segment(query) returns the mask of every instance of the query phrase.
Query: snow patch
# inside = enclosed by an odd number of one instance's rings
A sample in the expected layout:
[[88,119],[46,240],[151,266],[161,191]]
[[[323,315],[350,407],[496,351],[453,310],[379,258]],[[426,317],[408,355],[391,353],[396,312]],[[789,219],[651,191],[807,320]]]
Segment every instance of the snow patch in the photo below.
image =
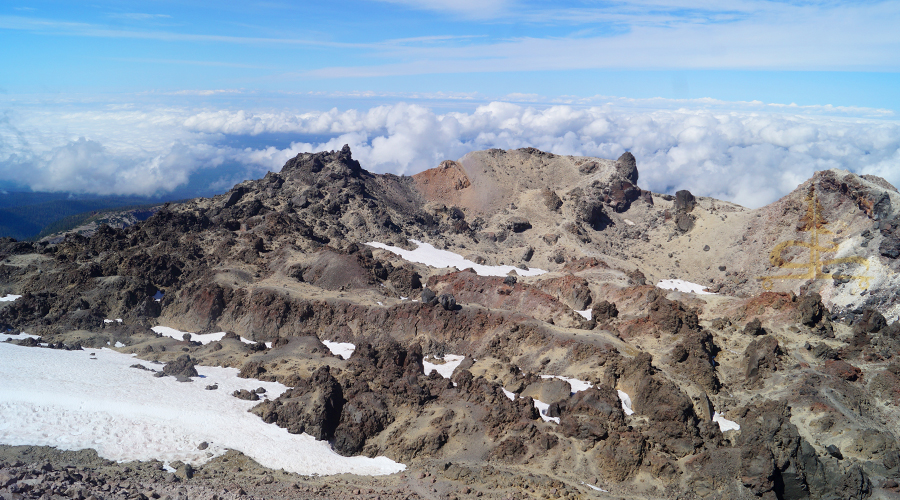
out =
[[[222,340],[226,334],[226,332],[218,332],[203,334],[199,334],[191,332],[184,332],[170,327],[162,326],[156,326],[151,328],[156,333],[173,338],[177,340],[183,340],[183,335],[186,333],[190,333],[191,337],[191,341],[197,341],[204,345],[216,341]],[[240,337],[240,340],[245,343],[250,344],[254,344],[257,342]],[[272,344],[271,342],[265,342],[266,348],[271,348]]]
[[590,488],[596,491],[603,492],[608,492],[608,490],[603,489],[594,485],[589,484],[582,481],[583,482],[579,483]]
[[115,345],[114,343],[114,347],[119,348],[126,347],[124,346],[126,345],[119,341],[116,341]]
[[0,339],[7,340],[23,340],[27,338],[35,339],[36,340],[40,339],[40,336],[24,333],[26,332],[22,332],[15,334],[6,333],[4,334],[0,334]]
[[723,432],[734,430],[740,430],[740,425],[733,421],[725,419],[723,415],[719,414],[718,412],[714,412],[713,421],[718,423],[721,432],[725,433]]
[[8,294],[0,298],[0,302],[7,302],[14,301],[19,298],[21,298],[21,295],[18,295]]
[[474,269],[477,274],[483,276],[495,276],[506,277],[512,270],[521,276],[535,276],[546,273],[547,271],[534,268],[526,270],[507,265],[493,266],[481,265],[466,259],[460,255],[452,252],[438,249],[429,244],[417,240],[409,239],[413,244],[418,245],[416,249],[411,251],[377,242],[365,243],[369,246],[386,250],[398,255],[408,261],[427,265],[438,268],[455,267],[460,270],[468,268]]
[[623,391],[617,390],[618,395],[622,405],[623,410],[626,415],[630,415],[634,414],[632,407],[632,403],[631,399],[629,395]]
[[327,341],[321,341],[331,352],[334,355],[340,355],[345,359],[349,359],[352,354],[355,350],[355,345],[351,343],[343,343]]
[[591,308],[583,311],[576,311],[579,315],[583,316],[586,320],[591,320],[592,316],[592,312]]
[[424,373],[428,375],[432,370],[436,370],[443,378],[450,378],[453,372],[461,363],[465,358],[465,356],[448,354],[441,358],[434,358],[437,359],[441,359],[445,362],[440,365],[423,360]]
[[568,382],[572,388],[572,392],[575,393],[583,391],[588,389],[592,387],[592,384],[586,381],[561,376],[549,375],[541,375],[541,379],[547,379],[554,378],[562,380]]
[[516,394],[506,389],[501,387],[501,389],[506,397],[507,397],[511,400],[515,400],[517,396]]
[[121,323],[124,321],[120,318],[116,318],[115,320],[111,319],[106,319],[102,320],[107,324],[115,322],[120,323]]
[[[327,442],[318,441],[306,434],[291,434],[285,429],[266,423],[248,411],[256,403],[231,397],[234,390],[264,387],[273,398],[287,389],[281,384],[237,377],[238,369],[196,366],[204,382],[180,383],[171,377],[155,378],[151,372],[130,368],[135,358],[108,349],[76,351],[33,349],[0,343],[0,440],[0,444],[52,446],[64,450],[96,449],[101,457],[118,461],[144,460],[181,461],[198,465],[231,449],[239,451],[266,467],[305,475],[350,473],[368,475],[392,474],[406,467],[385,457],[343,457],[335,453]],[[206,384],[218,384],[218,391],[203,390]],[[206,450],[198,450],[196,445],[205,441],[211,444]]]
[[705,291],[705,286],[678,279],[661,280],[657,285],[659,288],[703,295],[715,295],[715,293]]
[[551,417],[547,415],[549,404],[541,401],[537,399],[533,399],[534,406],[538,409],[541,417],[544,421],[551,421],[557,424],[561,423],[559,417]]

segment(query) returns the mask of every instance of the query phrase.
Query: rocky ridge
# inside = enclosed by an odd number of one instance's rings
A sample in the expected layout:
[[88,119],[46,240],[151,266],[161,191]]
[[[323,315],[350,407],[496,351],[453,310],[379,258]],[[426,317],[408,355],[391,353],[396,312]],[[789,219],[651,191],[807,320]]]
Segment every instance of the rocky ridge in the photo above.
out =
[[[621,498],[666,498],[677,494],[708,498],[891,498],[900,476],[900,445],[897,441],[898,387],[897,259],[900,193],[882,179],[833,170],[821,172],[776,203],[755,210],[682,192],[670,197],[639,189],[637,162],[628,152],[617,160],[560,156],[531,149],[475,152],[412,177],[370,174],[344,150],[296,156],[278,173],[240,184],[221,196],[166,207],[146,221],[124,229],[101,227],[89,238],[72,234],[56,244],[4,241],[0,247],[0,291],[23,296],[0,307],[0,326],[41,335],[54,348],[121,344],[144,359],[170,363],[172,374],[189,378],[193,363],[240,367],[242,376],[282,382],[292,389],[252,410],[264,421],[329,441],[339,454],[385,455],[408,464],[418,489],[436,469],[449,485],[443,492],[420,490],[425,499],[445,494],[493,496],[480,469],[531,485],[501,493],[532,498],[598,493],[579,482],[601,485]],[[543,268],[550,272],[539,276],[486,277],[464,269],[435,269],[365,245],[372,240],[412,250],[414,239],[456,252],[479,264]],[[780,279],[811,254],[801,244],[775,249],[783,241],[809,243],[815,229],[822,256],[808,279]],[[209,345],[158,336],[148,328],[159,324],[194,332],[233,332]],[[423,372],[424,357],[467,356],[449,379]],[[687,279],[720,294],[699,295],[655,288],[659,279]],[[358,346],[349,360],[331,355],[321,340],[352,342]],[[590,382],[590,389],[573,393],[569,384],[540,375],[557,375]],[[740,424],[740,431],[721,431],[712,418],[717,412]],[[543,421],[532,400],[543,401],[560,424]],[[634,415],[626,415],[616,391],[630,394]]]

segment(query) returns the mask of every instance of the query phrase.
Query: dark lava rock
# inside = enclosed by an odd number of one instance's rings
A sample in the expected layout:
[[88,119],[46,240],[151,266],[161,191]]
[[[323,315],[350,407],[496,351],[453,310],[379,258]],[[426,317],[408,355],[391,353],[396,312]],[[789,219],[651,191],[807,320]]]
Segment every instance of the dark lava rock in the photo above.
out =
[[826,450],[828,454],[835,458],[839,459],[837,460],[843,460],[843,456],[839,448],[832,444],[826,446]]
[[882,236],[882,240],[879,246],[879,250],[882,255],[894,259],[900,258],[900,217],[889,221],[883,221],[879,223],[880,231]]
[[798,313],[798,322],[807,326],[815,326],[823,317],[825,310],[821,297],[818,293],[813,292],[803,295],[800,299],[797,309]]
[[755,385],[767,374],[778,370],[780,364],[779,359],[781,352],[777,339],[771,336],[767,335],[754,339],[745,350],[744,355],[745,377],[748,384]]
[[629,182],[636,185],[639,177],[639,173],[636,164],[636,160],[631,152],[625,152],[616,160],[616,168],[619,174],[623,175]]
[[604,300],[594,304],[592,308],[592,318],[598,321],[603,320],[607,320],[618,317],[619,312],[615,304]]
[[524,218],[520,217],[511,217],[507,222],[507,227],[515,233],[520,233],[532,228],[530,221]]
[[690,231],[694,226],[694,218],[690,215],[686,213],[681,212],[676,215],[675,220],[676,228],[680,231],[685,233]]
[[578,221],[583,223],[595,230],[600,231],[607,227],[611,222],[604,212],[603,203],[601,199],[597,196],[588,195],[578,196],[575,208],[575,214]]
[[696,205],[696,198],[687,190],[680,190],[676,192],[675,199],[675,208],[676,212],[683,213],[691,212]]
[[522,251],[521,260],[528,262],[531,260],[534,254],[534,250],[533,247],[529,246]]
[[508,286],[512,286],[516,284],[517,283],[517,279],[514,275],[509,275],[504,278],[503,283]]
[[[324,365],[316,370],[309,379],[302,380],[273,401],[264,401],[250,410],[268,423],[274,423],[294,434],[306,433],[320,440],[331,440],[341,419],[341,411],[345,402],[341,385],[333,376],[328,365]],[[258,397],[254,392],[253,396]]]
[[673,301],[666,299],[663,293],[656,288],[649,293],[647,297],[650,302],[648,305],[650,321],[658,327],[661,332],[672,334],[677,334],[683,330],[690,331],[700,331],[699,320],[697,312],[692,309],[687,308],[684,304],[676,300]]
[[[754,494],[760,497],[798,500],[808,498],[832,498],[825,495],[837,493],[834,484],[828,483],[836,478],[827,476],[815,450],[799,433],[796,426],[790,422],[790,410],[785,403],[770,400],[743,409],[739,412],[738,421],[741,425],[741,432],[736,441],[741,449],[741,482]],[[838,495],[833,498],[851,498]]]
[[851,382],[858,380],[862,378],[862,372],[859,368],[848,363],[842,360],[835,360],[829,359],[825,361],[823,372]]
[[671,356],[675,369],[680,373],[696,383],[705,390],[712,393],[717,393],[720,385],[712,360],[719,351],[718,347],[713,343],[713,336],[706,330],[698,333],[694,332],[687,333],[682,341],[673,348]]
[[560,418],[560,430],[564,436],[576,438],[580,440],[598,441],[606,438],[611,430],[617,430],[625,421],[624,413],[617,393],[613,388],[606,386],[596,386],[584,391],[581,391],[570,397]]
[[253,391],[249,391],[245,389],[240,389],[242,390],[237,390],[232,393],[232,397],[233,396],[239,399],[253,401],[257,401],[261,398]]
[[554,211],[558,210],[562,206],[563,202],[555,191],[551,190],[548,188],[544,188],[542,191],[542,197],[545,205],[549,210]]
[[632,203],[641,197],[641,190],[631,183],[623,181],[613,182],[606,190],[604,200],[617,213],[621,213],[627,211],[630,207]]
[[195,363],[188,354],[183,354],[174,361],[167,363],[163,368],[162,373],[164,376],[187,377],[197,377],[199,375],[195,368]]
[[761,336],[767,334],[766,330],[762,326],[760,318],[755,318],[747,323],[743,331],[744,335],[753,336]]
[[870,308],[866,308],[854,324],[853,329],[854,334],[861,333],[876,333],[887,327],[887,322],[884,316],[876,310]]
[[437,297],[434,291],[428,288],[424,288],[421,293],[421,299],[422,303],[427,304],[433,304],[437,302]]
[[443,308],[448,311],[454,310],[458,307],[455,299],[453,295],[449,294],[443,294],[438,297],[438,301]]
[[333,445],[335,451],[346,456],[358,455],[362,451],[367,439],[375,436],[393,422],[393,418],[384,400],[380,395],[373,392],[363,392],[356,395],[344,404],[339,424],[335,431]]

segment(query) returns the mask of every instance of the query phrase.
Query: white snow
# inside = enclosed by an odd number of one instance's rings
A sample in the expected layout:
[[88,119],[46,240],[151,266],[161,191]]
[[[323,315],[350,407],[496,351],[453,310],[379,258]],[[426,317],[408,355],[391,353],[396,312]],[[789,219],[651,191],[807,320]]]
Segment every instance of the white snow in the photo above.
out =
[[591,309],[587,309],[583,311],[575,311],[579,314],[585,318],[585,319],[590,320],[592,317],[592,311]]
[[715,295],[713,292],[704,291],[705,286],[678,279],[661,280],[657,285],[659,288],[703,295],[709,294],[710,295]]
[[349,359],[352,354],[355,350],[355,345],[351,343],[343,343],[327,341],[320,341],[335,355],[341,355],[345,359]]
[[718,423],[721,432],[725,433],[724,432],[732,430],[740,430],[740,425],[733,421],[725,419],[723,415],[719,414],[718,412],[714,412],[713,421]]
[[465,357],[458,355],[448,354],[441,358],[435,358],[437,359],[441,359],[445,362],[442,364],[437,364],[426,361],[423,360],[424,372],[427,376],[432,370],[436,370],[443,378],[450,378],[453,372],[461,363]]
[[125,344],[121,343],[120,341],[116,341],[114,347],[119,348],[125,347]]
[[608,490],[603,489],[594,485],[589,484],[582,481],[581,484],[586,486],[596,491],[603,492],[608,492]]
[[559,417],[551,417],[547,415],[549,404],[541,401],[537,399],[533,399],[534,406],[538,409],[541,417],[544,421],[551,421],[557,424],[561,423]]
[[593,386],[589,382],[567,377],[551,375],[541,375],[541,378],[544,379],[554,378],[566,381],[570,384],[573,393],[581,392],[588,389]]
[[[227,332],[218,332],[203,334],[199,334],[191,332],[185,332],[170,327],[162,326],[156,326],[151,328],[156,333],[179,340],[183,340],[183,335],[186,333],[191,333],[191,341],[197,341],[204,345],[214,341],[219,341],[223,339]],[[250,344],[257,343],[254,341],[241,337],[240,340],[245,343]],[[266,347],[271,348],[272,344],[271,342],[265,342]]]
[[481,265],[466,259],[460,255],[452,252],[437,249],[431,245],[417,240],[408,240],[418,246],[416,250],[411,251],[377,242],[370,242],[366,245],[392,252],[411,262],[419,263],[438,268],[455,267],[460,270],[468,268],[474,269],[477,274],[483,276],[505,276],[514,270],[519,276],[534,276],[546,273],[547,271],[535,268],[525,270],[508,265],[494,266]]
[[[248,411],[255,403],[230,396],[234,390],[264,387],[272,398],[280,394],[287,388],[279,383],[237,378],[237,369],[199,366],[197,370],[204,378],[191,383],[179,383],[172,377],[155,378],[151,372],[128,367],[136,362],[131,356],[107,349],[76,351],[29,348],[0,343],[0,445],[44,445],[66,450],[93,448],[104,458],[119,461],[143,460],[182,461],[198,465],[231,449],[242,452],[266,467],[307,475],[349,473],[371,475],[389,474],[404,470],[405,466],[384,457],[343,457],[333,452],[327,442],[317,441],[307,434],[295,435],[262,420]],[[204,390],[207,384],[218,384],[219,390]],[[207,450],[197,450],[198,443],[209,442]]]
[[506,397],[507,397],[511,400],[515,400],[517,396],[516,394],[506,389],[501,387],[501,389]]
[[102,320],[107,324],[115,322],[121,323],[124,321],[120,318],[116,318],[115,320],[111,319],[106,319]]
[[27,338],[31,338],[36,340],[41,338],[39,336],[30,334],[23,332],[16,334],[4,333],[0,334],[0,339],[4,340],[23,340]]
[[626,415],[630,415],[634,414],[632,407],[632,403],[631,399],[629,395],[623,391],[617,390],[618,395],[622,405],[623,410]]
[[2,297],[0,297],[0,302],[3,302],[14,301],[22,296],[21,295],[17,295],[9,294]]

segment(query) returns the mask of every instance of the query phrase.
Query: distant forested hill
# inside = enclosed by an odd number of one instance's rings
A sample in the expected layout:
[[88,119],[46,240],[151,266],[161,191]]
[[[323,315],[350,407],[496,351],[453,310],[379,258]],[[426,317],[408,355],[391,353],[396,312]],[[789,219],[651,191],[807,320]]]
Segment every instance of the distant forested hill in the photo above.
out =
[[[111,209],[136,207],[168,201],[167,199],[130,196],[114,196],[74,195],[63,193],[8,192],[0,195],[0,237],[12,237],[18,240],[36,238],[45,227],[64,220],[75,221],[88,218],[92,212]],[[73,217],[83,213],[85,217]]]

